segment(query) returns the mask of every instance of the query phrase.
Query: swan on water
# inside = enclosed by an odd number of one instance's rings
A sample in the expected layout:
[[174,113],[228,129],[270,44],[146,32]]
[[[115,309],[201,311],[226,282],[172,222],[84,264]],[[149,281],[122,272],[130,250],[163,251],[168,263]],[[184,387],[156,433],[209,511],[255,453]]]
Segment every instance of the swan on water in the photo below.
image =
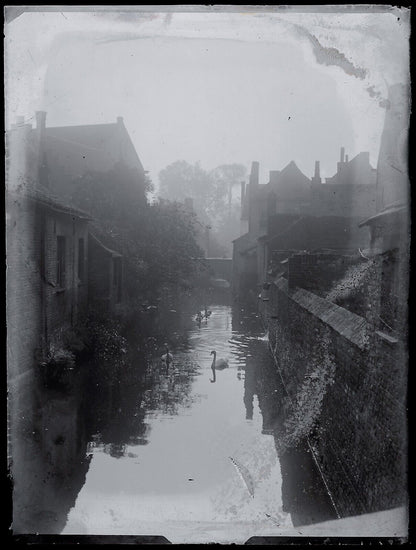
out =
[[213,371],[215,369],[220,370],[224,369],[228,367],[228,360],[224,359],[218,359],[218,361],[216,357],[217,353],[215,350],[211,351],[211,355],[215,355],[214,356],[211,368],[212,368]]

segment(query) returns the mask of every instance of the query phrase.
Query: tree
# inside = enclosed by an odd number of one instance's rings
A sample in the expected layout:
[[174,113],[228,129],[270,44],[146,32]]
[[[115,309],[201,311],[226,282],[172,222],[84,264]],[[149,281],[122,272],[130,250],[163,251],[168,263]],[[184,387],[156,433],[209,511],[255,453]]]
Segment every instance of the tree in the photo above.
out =
[[211,176],[214,182],[215,188],[221,190],[221,196],[227,195],[227,204],[228,214],[231,214],[232,206],[232,192],[234,187],[241,184],[241,182],[246,176],[247,169],[244,165],[233,163],[235,164],[228,164],[220,165],[211,172]]
[[195,262],[193,258],[202,256],[202,252],[195,240],[195,225],[194,216],[185,209],[183,205],[162,200],[150,205],[145,198],[142,187],[139,189],[133,174],[112,170],[106,173],[90,172],[77,181],[76,203],[94,217],[93,227],[103,244],[122,253],[124,257],[126,291],[132,297],[141,298],[143,294],[156,295],[161,285],[186,285],[194,272]]
[[233,189],[246,177],[246,167],[240,164],[224,164],[208,172],[202,169],[198,163],[192,165],[182,160],[173,163],[160,172],[159,177],[160,185],[159,190],[160,196],[172,200],[183,201],[187,198],[192,198],[195,212],[202,228],[201,244],[205,239],[203,233],[205,228],[210,227],[210,242],[215,251],[219,256],[230,252],[232,239],[237,237],[239,233],[239,214],[236,213],[232,198]]
[[159,173],[159,193],[161,197],[174,201],[181,201],[189,197],[193,199],[195,203],[205,206],[209,200],[211,183],[209,174],[200,167],[199,163],[192,165],[183,160],[179,160],[171,164]]

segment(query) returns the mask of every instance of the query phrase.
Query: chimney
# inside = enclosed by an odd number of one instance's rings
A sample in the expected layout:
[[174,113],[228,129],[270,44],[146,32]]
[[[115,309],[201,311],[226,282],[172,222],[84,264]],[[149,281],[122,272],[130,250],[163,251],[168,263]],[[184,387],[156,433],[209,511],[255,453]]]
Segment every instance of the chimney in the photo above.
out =
[[246,185],[244,181],[242,181],[241,184],[241,205],[243,205],[245,196],[245,187]]
[[350,156],[346,155],[345,160],[346,163],[350,162],[349,161],[349,157]]
[[36,111],[36,129],[40,131],[42,131],[45,129],[46,125],[46,112],[44,111]]
[[314,175],[311,179],[312,184],[321,184],[320,169],[320,161],[315,161],[315,170]]
[[122,116],[118,116],[117,119],[117,124],[121,124],[120,125],[124,124],[123,118]]
[[340,158],[340,162],[343,163],[344,161],[344,155],[345,151],[344,147],[341,147]]
[[258,185],[259,183],[259,162],[257,161],[253,161],[252,163],[250,177],[249,183],[254,185]]

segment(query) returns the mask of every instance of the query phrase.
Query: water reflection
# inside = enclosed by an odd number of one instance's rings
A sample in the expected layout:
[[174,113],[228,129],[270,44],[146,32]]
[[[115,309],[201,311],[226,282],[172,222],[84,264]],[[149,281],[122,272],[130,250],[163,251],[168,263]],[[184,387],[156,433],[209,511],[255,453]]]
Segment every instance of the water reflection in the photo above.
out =
[[[238,525],[254,529],[248,535],[320,521],[336,517],[307,447],[303,445],[283,452],[278,444],[284,423],[285,397],[278,373],[268,351],[267,340],[255,312],[223,306],[209,305],[209,317],[200,323],[195,321],[194,312],[170,312],[177,322],[162,313],[154,313],[154,331],[150,324],[130,356],[124,377],[109,386],[91,376],[88,382],[87,400],[82,398],[82,392],[60,397],[40,396],[41,410],[35,429],[46,432],[41,444],[34,442],[20,454],[21,483],[18,516],[26,519],[20,526],[23,532],[119,534],[165,534],[180,522],[184,533],[201,522],[229,526],[230,532]],[[213,350],[229,364],[224,370],[213,369]],[[166,341],[174,363],[167,368],[161,359]],[[140,321],[130,329],[136,334]]]
[[[305,440],[300,442],[296,447],[282,449],[279,439],[284,432],[286,396],[277,370],[264,343],[268,339],[266,334],[261,338],[248,340],[248,348],[251,354],[247,359],[244,371],[244,402],[246,409],[246,419],[252,419],[254,396],[257,396],[259,408],[262,416],[262,433],[266,435],[273,435],[280,464],[282,479],[282,499],[283,511],[290,514],[294,526],[306,525],[338,518],[333,505],[315,464],[310,450]],[[254,314],[250,315],[243,311],[243,315],[237,315],[239,329],[247,333],[246,325],[253,323]]]
[[[156,333],[157,345],[146,355],[136,384],[122,385],[116,410],[107,419],[88,447],[94,455],[86,482],[69,517],[65,532],[90,532],[130,534],[146,528],[162,534],[160,521],[166,530],[180,522],[188,529],[197,522],[227,522],[231,527],[236,522],[252,522],[260,529],[271,529],[328,519],[331,513],[326,504],[326,496],[306,448],[294,449],[281,456],[276,452],[278,437],[284,418],[282,385],[267,348],[267,341],[256,313],[244,310],[233,310],[227,306],[208,306],[211,313],[208,318],[199,322],[191,312],[181,326],[187,333],[181,335],[176,331]],[[174,368],[167,369],[161,358],[164,340],[169,340],[168,348],[174,359]],[[228,368],[218,371],[213,364],[212,350],[228,362]],[[109,514],[111,509],[118,520],[103,525],[102,518]]]
[[41,385],[32,389],[31,404],[16,421],[12,435],[12,443],[13,457],[12,472],[14,484],[13,491],[13,532],[17,534],[38,533],[60,533],[64,527],[67,519],[67,513],[74,504],[78,493],[85,482],[85,477],[92,456],[87,452],[87,439],[84,420],[84,404],[78,387],[73,388],[69,393],[64,394],[46,389]]

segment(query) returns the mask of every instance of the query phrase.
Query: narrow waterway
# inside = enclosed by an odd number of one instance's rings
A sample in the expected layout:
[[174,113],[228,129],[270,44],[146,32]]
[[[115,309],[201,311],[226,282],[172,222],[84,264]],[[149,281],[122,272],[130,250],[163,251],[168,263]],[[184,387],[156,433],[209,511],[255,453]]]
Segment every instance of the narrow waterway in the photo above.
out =
[[[185,334],[177,335],[173,315],[171,332],[164,335],[174,361],[167,367],[160,357],[164,350],[158,347],[148,359],[146,374],[122,386],[116,409],[91,437],[86,450],[91,457],[85,481],[68,516],[62,534],[164,535],[172,542],[242,542],[255,535],[281,535],[299,525],[327,520],[335,516],[307,449],[293,449],[279,457],[276,445],[279,423],[283,422],[283,389],[267,348],[267,340],[256,314],[217,305],[208,307],[212,315],[199,323],[187,313]],[[227,359],[228,368],[212,371],[213,350],[217,351],[217,359]]]

